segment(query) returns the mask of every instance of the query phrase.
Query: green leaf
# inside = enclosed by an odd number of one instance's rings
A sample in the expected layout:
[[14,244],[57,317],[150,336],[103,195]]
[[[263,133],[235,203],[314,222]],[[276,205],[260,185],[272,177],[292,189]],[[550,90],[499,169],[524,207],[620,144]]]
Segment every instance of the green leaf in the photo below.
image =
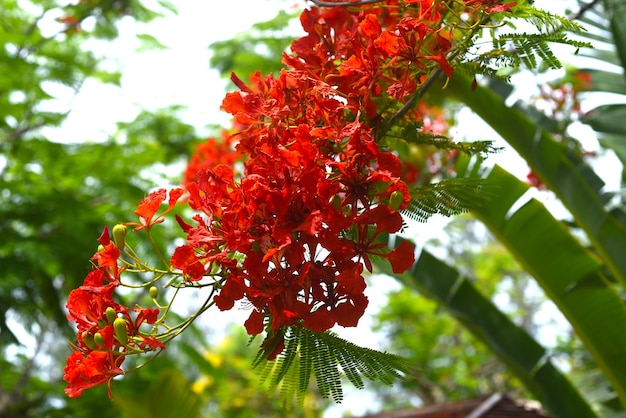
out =
[[626,28],[623,23],[626,22],[626,8],[622,2],[618,3],[614,1],[609,1],[612,5],[612,12],[610,20],[614,41],[616,48],[622,67],[626,69]]
[[482,203],[487,199],[490,194],[484,187],[482,180],[476,179],[449,179],[417,188],[411,192],[411,200],[407,208],[401,213],[409,218],[417,221],[424,222],[433,215],[438,214],[445,216],[452,216],[470,211],[473,207]]
[[170,12],[175,15],[179,14],[178,13],[177,7],[171,2],[167,0],[157,0],[159,5]]
[[154,36],[147,34],[137,34],[136,36],[141,43],[141,44],[136,50],[136,52],[140,52],[154,50],[165,50],[170,49],[160,42]]
[[592,69],[579,69],[580,72],[589,74],[591,77],[591,87],[589,91],[596,92],[605,92],[619,94],[626,94],[626,81],[622,74],[617,74],[619,73]]
[[411,373],[411,369],[404,359],[392,354],[358,346],[343,339],[331,332],[317,333],[300,326],[291,326],[285,330],[285,347],[282,353],[273,361],[266,360],[264,348],[260,349],[253,364],[260,374],[262,382],[269,382],[268,389],[273,392],[280,388],[280,398],[287,405],[291,405],[294,399],[301,405],[304,394],[309,390],[310,378],[314,376],[320,395],[324,398],[330,398],[339,403],[343,400],[342,376],[346,376],[357,388],[362,388],[364,378],[392,385],[395,380]]
[[113,401],[123,412],[125,418],[172,418],[187,417],[192,418],[201,416],[200,411],[202,404],[201,399],[196,393],[192,391],[189,383],[179,371],[172,369],[167,369],[162,371],[156,380],[140,396],[128,397],[119,394],[113,397]]
[[471,80],[466,76],[456,73],[447,84],[446,92],[467,105],[507,141],[524,158],[541,181],[556,194],[573,216],[577,225],[583,229],[615,278],[626,286],[626,227],[605,210],[602,190],[604,183],[582,159],[582,157],[571,152],[565,144],[558,142],[520,111],[506,105],[503,99],[485,87],[479,86],[472,91]]
[[590,407],[570,382],[552,363],[545,349],[523,330],[517,326],[488,299],[480,293],[468,278],[424,250],[412,270],[398,277],[401,281],[439,303],[471,332],[488,346],[515,374],[548,410],[553,418],[588,417],[597,417]]
[[626,135],[626,126],[624,122],[626,119],[626,104],[614,104],[610,105],[605,105],[597,107],[587,114],[581,121],[591,126],[597,132],[621,135]]
[[526,185],[503,169],[495,167],[485,181],[502,191],[502,195],[491,201],[489,205],[478,207],[473,212],[512,253],[525,270],[530,273],[568,319],[576,332],[605,374],[622,401],[626,401],[626,335],[621,328],[614,325],[626,323],[626,310],[619,294],[607,280],[602,271],[604,266],[602,260],[581,245],[560,222],[556,220],[540,202],[532,199],[516,210],[512,210],[524,193]]

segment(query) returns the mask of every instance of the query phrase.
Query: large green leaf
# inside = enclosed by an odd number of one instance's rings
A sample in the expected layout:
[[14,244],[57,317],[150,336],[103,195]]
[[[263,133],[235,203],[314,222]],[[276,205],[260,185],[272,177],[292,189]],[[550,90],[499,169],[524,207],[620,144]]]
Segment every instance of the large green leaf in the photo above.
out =
[[551,213],[539,202],[533,198],[515,210],[527,186],[505,170],[495,166],[485,182],[502,192],[488,204],[475,208],[474,213],[513,254],[526,271],[530,273],[567,318],[612,385],[622,402],[626,405],[626,335],[622,326],[626,323],[626,309],[620,296],[602,273],[604,265],[601,260],[589,250],[583,247],[564,225],[553,217]]
[[623,1],[613,0],[606,0],[605,3],[608,7],[607,8],[610,12],[611,17],[610,22],[617,54],[621,62],[622,67],[626,67],[626,27],[623,25],[626,20],[626,8]]
[[586,232],[589,239],[612,273],[622,284],[626,285],[626,229],[623,224],[606,211],[602,195],[603,182],[579,156],[569,150],[565,144],[558,142],[537,125],[518,109],[507,106],[503,99],[487,88],[479,86],[472,90],[470,77],[455,73],[447,85],[447,93],[465,104],[470,108],[496,131],[527,161],[536,175],[556,194],[573,216],[577,224]]
[[517,376],[555,418],[588,417],[597,417],[591,408],[571,383],[552,363],[545,349],[523,330],[517,326],[488,299],[480,293],[468,278],[427,252],[423,250],[412,271],[406,273],[399,277],[407,285],[417,289],[425,295],[437,301],[443,306],[472,333],[486,344]]
[[[603,105],[592,110],[582,121],[591,126],[595,131],[603,133],[622,135],[626,135],[626,124],[623,123],[626,119],[626,104],[613,104],[611,105]],[[626,136],[624,140],[626,143]]]
[[588,74],[591,78],[591,86],[590,90],[594,92],[604,92],[620,94],[626,94],[626,81],[622,75],[615,72],[605,71],[594,69],[579,69],[580,72]]

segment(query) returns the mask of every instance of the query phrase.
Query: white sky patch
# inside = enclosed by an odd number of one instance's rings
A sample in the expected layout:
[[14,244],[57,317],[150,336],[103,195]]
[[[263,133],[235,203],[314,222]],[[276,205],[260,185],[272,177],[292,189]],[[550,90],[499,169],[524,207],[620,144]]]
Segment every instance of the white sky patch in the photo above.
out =
[[[50,91],[59,97],[61,105],[72,110],[60,129],[46,131],[46,135],[53,141],[66,142],[105,141],[116,130],[115,124],[120,121],[131,122],[142,109],[155,110],[172,105],[182,105],[186,108],[181,114],[183,120],[195,126],[204,135],[203,128],[209,124],[229,125],[230,115],[219,110],[228,81],[221,78],[216,70],[209,68],[210,44],[217,41],[231,38],[238,33],[247,31],[255,23],[271,19],[281,10],[291,10],[296,3],[292,0],[240,0],[233,2],[177,2],[178,15],[168,15],[147,24],[139,24],[129,19],[122,20],[120,27],[120,37],[112,42],[93,41],[88,45],[100,55],[107,57],[106,69],[118,69],[122,71],[121,88],[91,80],[86,82],[78,95],[72,98],[69,91],[58,86],[48,86]],[[138,34],[147,34],[153,36],[168,49],[137,52],[141,46]]]

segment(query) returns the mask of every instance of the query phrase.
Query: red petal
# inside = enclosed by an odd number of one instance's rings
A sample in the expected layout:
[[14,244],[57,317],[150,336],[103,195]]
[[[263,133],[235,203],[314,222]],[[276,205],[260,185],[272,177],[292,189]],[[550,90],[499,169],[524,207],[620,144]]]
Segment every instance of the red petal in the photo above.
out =
[[231,81],[242,91],[249,93],[253,93],[251,89],[233,72],[231,72]]
[[415,261],[415,251],[414,246],[407,241],[402,241],[402,243],[391,252],[385,256],[389,261],[391,263],[392,269],[395,274],[400,274],[410,269]]
[[167,191],[164,189],[158,189],[150,194],[139,203],[137,209],[134,213],[142,218],[151,219],[157,211],[162,203],[167,197]]
[[340,304],[334,311],[337,319],[337,324],[346,327],[353,327],[357,326],[359,320],[363,315],[368,304],[368,300],[366,296],[362,295],[354,296],[351,301]]
[[184,193],[184,190],[181,188],[175,188],[171,190],[170,189],[169,198],[169,207],[172,208]]
[[263,320],[264,318],[261,312],[254,309],[249,317],[245,322],[244,325],[248,334],[250,335],[254,335],[258,334],[262,332],[264,328]]
[[102,233],[98,239],[96,240],[99,242],[104,246],[105,246],[111,242],[108,228],[109,227],[105,226]]
[[323,332],[333,327],[335,323],[334,315],[328,310],[326,306],[323,306],[318,309],[309,315],[305,317],[304,322],[305,326],[312,331],[317,332]]
[[378,37],[381,32],[381,27],[375,14],[368,14],[365,18],[359,25],[361,31],[366,37],[373,38]]
[[388,171],[393,177],[400,177],[402,173],[401,161],[397,156],[392,153],[388,152],[384,152],[379,154],[377,158],[377,166],[378,170],[384,171]]

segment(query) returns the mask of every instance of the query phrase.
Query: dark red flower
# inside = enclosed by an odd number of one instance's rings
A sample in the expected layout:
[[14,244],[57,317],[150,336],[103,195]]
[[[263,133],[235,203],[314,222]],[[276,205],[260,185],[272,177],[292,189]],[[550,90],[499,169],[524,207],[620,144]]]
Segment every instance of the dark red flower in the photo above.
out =
[[194,249],[188,245],[182,245],[184,246],[177,247],[172,256],[170,261],[173,267],[182,271],[186,279],[190,281],[198,281],[202,279],[205,273],[205,268],[199,259],[195,254]]
[[124,356],[115,356],[112,352],[98,351],[91,351],[86,354],[79,351],[73,351],[67,359],[67,364],[64,369],[65,373],[63,380],[68,383],[65,389],[65,393],[70,397],[75,398],[82,395],[83,390],[102,384],[107,384],[109,396],[111,398],[110,383],[111,379],[116,376],[124,373],[120,366],[124,359]]

